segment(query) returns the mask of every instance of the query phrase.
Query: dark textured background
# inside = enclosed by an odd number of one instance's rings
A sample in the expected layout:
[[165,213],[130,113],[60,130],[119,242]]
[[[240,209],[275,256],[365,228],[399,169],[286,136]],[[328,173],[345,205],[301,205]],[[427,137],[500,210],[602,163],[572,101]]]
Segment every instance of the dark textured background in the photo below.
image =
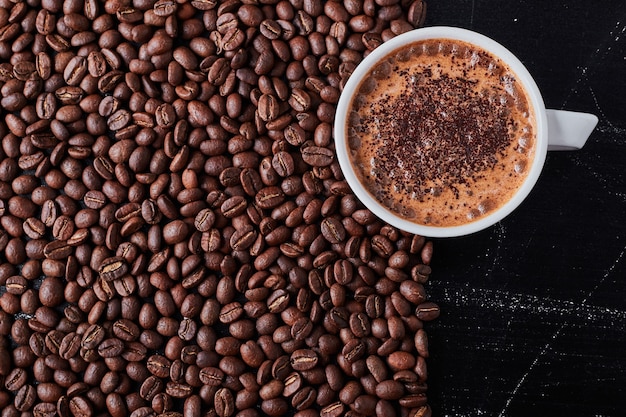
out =
[[442,307],[441,317],[427,327],[430,338],[429,395],[435,416],[626,416],[626,187],[626,3],[622,0],[587,1],[457,0],[429,0],[426,26],[449,25],[471,29],[496,39],[517,55],[534,75],[548,107],[589,112],[598,115],[600,123],[582,151],[550,153],[537,187],[515,213],[486,231],[463,238],[436,240],[432,280],[428,288],[431,298]]

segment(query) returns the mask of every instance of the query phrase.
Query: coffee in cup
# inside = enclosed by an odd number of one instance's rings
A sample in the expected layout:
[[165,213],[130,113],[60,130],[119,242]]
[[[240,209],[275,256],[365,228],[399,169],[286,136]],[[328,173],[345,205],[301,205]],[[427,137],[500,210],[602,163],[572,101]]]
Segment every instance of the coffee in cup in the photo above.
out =
[[537,85],[525,67],[511,52],[495,41],[475,32],[454,27],[433,27],[413,30],[387,41],[371,52],[357,67],[344,87],[337,108],[334,131],[337,156],[346,180],[358,198],[377,216],[403,230],[431,237],[461,236],[489,227],[511,213],[527,196],[538,179],[544,164],[549,145],[555,149],[580,149],[597,123],[597,117],[589,114],[546,109]]
[[533,157],[536,131],[534,113],[524,88],[507,64],[486,50],[462,41],[442,38],[417,41],[393,51],[373,67],[359,85],[350,103],[347,132],[350,161],[358,177],[370,194],[388,209],[418,224],[447,227],[469,223],[499,208],[515,194],[525,179]]

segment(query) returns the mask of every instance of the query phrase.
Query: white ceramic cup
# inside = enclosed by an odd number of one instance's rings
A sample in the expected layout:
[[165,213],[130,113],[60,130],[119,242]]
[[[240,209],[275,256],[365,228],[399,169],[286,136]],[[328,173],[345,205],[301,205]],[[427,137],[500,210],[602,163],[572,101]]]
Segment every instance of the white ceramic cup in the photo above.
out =
[[[488,228],[502,219],[520,205],[530,192],[538,179],[544,164],[548,150],[576,150],[582,147],[597,124],[598,118],[591,114],[558,110],[547,110],[537,85],[524,65],[507,49],[495,41],[481,34],[464,29],[452,27],[429,27],[410,31],[385,42],[370,53],[355,69],[345,86],[338,102],[334,128],[334,136],[338,160],[346,180],[357,197],[367,208],[384,221],[402,230],[428,237],[450,237],[466,235]],[[351,100],[361,82],[375,65],[394,51],[411,43],[426,39],[451,39],[463,41],[477,46],[498,57],[509,66],[526,91],[535,114],[536,126],[536,148],[534,157],[526,179],[522,185],[510,200],[494,211],[474,221],[461,225],[445,227],[422,225],[406,219],[389,210],[379,203],[365,188],[358,178],[350,161],[346,135],[347,117]]]

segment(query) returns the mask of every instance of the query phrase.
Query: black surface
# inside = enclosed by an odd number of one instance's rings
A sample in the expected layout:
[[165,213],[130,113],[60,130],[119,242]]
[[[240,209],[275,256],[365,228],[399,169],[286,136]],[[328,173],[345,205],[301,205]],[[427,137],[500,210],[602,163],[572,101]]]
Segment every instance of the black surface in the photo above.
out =
[[520,208],[505,220],[484,232],[461,238],[436,240],[432,280],[428,288],[431,298],[442,307],[441,317],[427,327],[430,338],[429,396],[434,416],[626,416],[626,204],[626,3],[622,0],[598,1],[480,1],[430,0],[426,26],[449,25],[471,29],[491,37],[506,46],[524,62],[542,91],[547,107],[590,112],[600,117],[598,126],[582,151],[550,153],[538,185]]

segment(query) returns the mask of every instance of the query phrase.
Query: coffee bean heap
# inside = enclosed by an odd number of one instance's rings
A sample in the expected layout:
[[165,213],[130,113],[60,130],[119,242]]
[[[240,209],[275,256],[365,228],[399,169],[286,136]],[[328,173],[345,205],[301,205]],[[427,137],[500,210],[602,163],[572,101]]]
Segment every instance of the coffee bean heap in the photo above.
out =
[[342,177],[332,143],[332,126],[337,98],[347,78],[363,56],[389,38],[422,24],[426,7],[421,0],[268,1],[211,0],[0,0],[0,137],[0,400],[1,416],[244,416],[427,416],[426,375],[427,340],[422,322],[438,317],[438,307],[428,300],[423,285],[429,277],[433,243],[385,225],[359,204]]

